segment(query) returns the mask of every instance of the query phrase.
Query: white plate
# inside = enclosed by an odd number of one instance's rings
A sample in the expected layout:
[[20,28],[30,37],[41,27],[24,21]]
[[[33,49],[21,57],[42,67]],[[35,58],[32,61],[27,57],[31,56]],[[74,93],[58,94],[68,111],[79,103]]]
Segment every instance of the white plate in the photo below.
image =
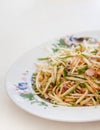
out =
[[[32,95],[29,93],[33,93],[34,95],[34,92],[31,87],[31,80],[32,74],[35,70],[35,68],[34,63],[37,62],[37,58],[47,55],[47,53],[48,52],[44,51],[45,46],[51,46],[51,44],[56,42],[56,40],[54,40],[50,42],[45,44],[42,44],[42,46],[35,48],[29,51],[20,58],[11,68],[8,73],[6,83],[7,91],[10,97],[19,107],[28,112],[34,115],[44,118],[57,121],[70,122],[80,122],[95,121],[100,120],[100,106],[93,107],[95,106],[89,107],[72,107],[56,106],[47,102],[35,95],[33,98]],[[100,39],[100,31],[96,31],[92,32],[89,32],[79,33],[74,36],[88,36]],[[24,94],[29,94],[30,101],[28,98],[24,98],[21,95],[24,95],[24,97],[27,96]]]

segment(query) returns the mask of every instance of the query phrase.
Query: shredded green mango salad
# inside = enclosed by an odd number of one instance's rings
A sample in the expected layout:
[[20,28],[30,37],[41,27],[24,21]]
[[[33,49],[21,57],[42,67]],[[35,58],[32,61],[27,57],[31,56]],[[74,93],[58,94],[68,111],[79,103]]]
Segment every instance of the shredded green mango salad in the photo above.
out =
[[36,71],[33,75],[32,80],[34,81],[33,86],[34,91],[35,89],[36,94],[40,96],[42,98],[54,104],[66,106],[90,106],[99,105],[100,103],[100,42],[94,41],[94,44],[90,39],[80,38],[83,40],[79,40],[75,39],[71,42],[70,42],[64,38],[58,40],[58,43],[53,45],[53,48],[51,48],[51,54],[46,57],[40,58],[37,60],[41,60],[41,63],[36,63],[37,70]]

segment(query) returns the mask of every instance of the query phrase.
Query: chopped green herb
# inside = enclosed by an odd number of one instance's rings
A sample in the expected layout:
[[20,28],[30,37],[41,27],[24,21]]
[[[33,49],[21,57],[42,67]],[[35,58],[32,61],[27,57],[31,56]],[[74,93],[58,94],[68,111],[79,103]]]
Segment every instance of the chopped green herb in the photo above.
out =
[[71,55],[68,56],[60,57],[60,59],[70,58],[74,56],[69,56]]
[[73,76],[73,77],[81,79],[86,80],[86,78],[78,76],[74,75],[76,76]]
[[65,67],[63,71],[64,72],[64,76],[67,76],[68,74],[67,69]]
[[53,52],[58,52],[59,50],[59,48],[52,48]]
[[31,87],[34,89],[36,89],[36,84],[35,84]]
[[53,44],[53,49],[52,47],[53,52],[58,52],[60,49],[60,47],[71,47],[64,41],[65,40],[61,38],[58,42],[57,44]]
[[35,79],[37,74],[35,73],[33,73],[32,78],[33,79]]
[[81,47],[82,47],[82,44],[81,43],[77,44]]
[[64,93],[61,95],[66,96],[68,95],[72,92],[78,87],[78,83],[74,85]]
[[67,75],[67,77],[72,77],[81,79],[86,80],[86,78],[75,75]]
[[88,57],[86,55],[82,53],[81,55],[85,57]]
[[95,50],[91,52],[94,53],[96,55],[98,51],[97,49],[93,49]]
[[81,88],[86,88],[87,87],[85,83],[82,83],[80,84]]
[[71,105],[72,106],[76,106],[76,103],[72,102]]
[[48,60],[49,58],[50,57],[47,57],[43,58],[38,58],[38,60]]
[[57,44],[53,44],[53,49],[52,47],[53,52],[55,52],[59,51],[59,48]]
[[36,77],[37,74],[35,73],[33,73],[32,77]]
[[86,72],[84,71],[88,69],[88,66],[86,64],[85,66],[79,69],[78,70],[78,74],[80,74],[84,72]]

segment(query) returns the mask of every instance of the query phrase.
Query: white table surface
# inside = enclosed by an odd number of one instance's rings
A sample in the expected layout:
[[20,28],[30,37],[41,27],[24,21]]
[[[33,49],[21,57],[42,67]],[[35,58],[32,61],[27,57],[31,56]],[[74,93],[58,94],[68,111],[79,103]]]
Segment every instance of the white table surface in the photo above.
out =
[[88,130],[100,130],[100,122],[84,123],[68,123],[56,122],[43,119],[40,118],[32,115],[22,110],[13,103],[8,96],[6,92],[5,85],[5,80],[6,74],[9,68],[14,62],[18,58],[25,52],[32,48],[32,47],[36,46],[42,42],[45,42],[56,37],[68,34],[69,33],[73,33],[82,31],[95,30],[100,30],[100,0],[0,0],[0,130]]

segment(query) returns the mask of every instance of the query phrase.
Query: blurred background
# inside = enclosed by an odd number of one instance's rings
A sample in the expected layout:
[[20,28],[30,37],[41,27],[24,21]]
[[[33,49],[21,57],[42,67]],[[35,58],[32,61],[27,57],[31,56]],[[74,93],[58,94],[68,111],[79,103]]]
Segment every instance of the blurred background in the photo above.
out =
[[[72,124],[74,125],[66,124],[61,124],[43,120],[30,115],[28,113],[24,112],[15,106],[8,97],[5,88],[5,80],[6,74],[9,68],[16,60],[18,58],[25,52],[41,43],[48,41],[54,38],[62,36],[67,34],[71,34],[82,31],[99,30],[100,30],[100,0],[0,0],[0,123],[0,130],[28,130],[29,128],[33,130],[48,129],[55,129],[60,130],[63,126],[63,130],[67,129],[71,130],[73,128],[79,130],[83,128],[85,130],[88,125],[88,130],[93,130],[91,129],[100,130],[99,123],[87,124],[82,125],[82,124],[78,125]],[[53,127],[48,127],[49,123]],[[38,121],[40,125],[39,127],[38,125]],[[22,121],[26,123],[23,124]]]
[[[0,58],[2,59],[2,55],[4,56],[3,60],[5,60],[7,55],[8,57],[9,55],[9,61],[7,62],[12,62],[25,51],[29,50],[31,48],[36,45],[52,39],[56,37],[60,37],[60,36],[77,32],[84,31],[95,30],[99,30],[100,28],[100,0],[0,0],[0,38],[1,50],[2,54]],[[10,46],[10,51],[8,51],[8,47],[6,46]],[[12,56],[11,61],[10,60],[10,56],[11,58]]]

